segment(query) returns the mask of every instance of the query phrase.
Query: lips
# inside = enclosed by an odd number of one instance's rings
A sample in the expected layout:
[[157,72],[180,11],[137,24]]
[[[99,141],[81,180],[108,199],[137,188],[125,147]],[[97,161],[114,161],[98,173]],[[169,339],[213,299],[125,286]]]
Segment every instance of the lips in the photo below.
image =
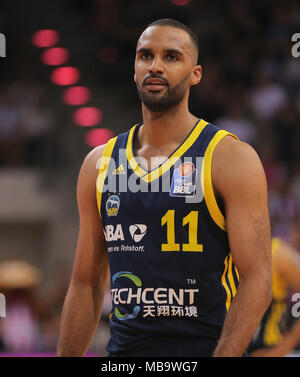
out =
[[166,83],[163,79],[154,78],[150,78],[146,80],[145,83],[147,85],[164,85],[165,87]]
[[148,90],[153,91],[157,91],[162,89],[167,86],[166,81],[162,79],[158,78],[149,78],[145,80],[145,85],[147,86]]

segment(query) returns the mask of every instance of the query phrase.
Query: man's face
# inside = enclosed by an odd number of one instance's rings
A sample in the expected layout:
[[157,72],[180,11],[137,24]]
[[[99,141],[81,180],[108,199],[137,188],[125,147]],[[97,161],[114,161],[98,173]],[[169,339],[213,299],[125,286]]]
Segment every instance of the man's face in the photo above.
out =
[[196,51],[188,33],[183,30],[177,28],[165,26],[153,26],[146,29],[141,36],[138,42],[135,63],[135,72],[134,79],[136,83],[139,96],[144,105],[151,111],[156,112],[165,111],[175,106],[179,103],[187,96],[190,86],[195,85],[201,80],[201,67],[196,65],[197,61]]

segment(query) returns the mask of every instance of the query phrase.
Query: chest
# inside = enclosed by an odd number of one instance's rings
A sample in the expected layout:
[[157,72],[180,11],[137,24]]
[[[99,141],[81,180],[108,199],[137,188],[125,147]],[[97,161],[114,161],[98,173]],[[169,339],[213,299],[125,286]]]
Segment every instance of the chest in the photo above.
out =
[[135,150],[135,156],[137,161],[142,168],[146,171],[151,171],[157,168],[168,160],[169,156],[178,148],[180,144],[173,143],[169,143],[164,145],[159,148],[153,149],[155,148],[148,146],[150,145],[145,145]]

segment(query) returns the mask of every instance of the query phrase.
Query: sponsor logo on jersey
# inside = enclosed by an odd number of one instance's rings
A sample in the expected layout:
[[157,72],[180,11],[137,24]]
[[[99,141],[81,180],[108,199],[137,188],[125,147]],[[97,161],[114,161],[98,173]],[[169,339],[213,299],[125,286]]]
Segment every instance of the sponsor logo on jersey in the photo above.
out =
[[126,174],[123,164],[120,164],[120,166],[114,170],[112,174],[115,175]]
[[171,196],[186,197],[191,197],[195,195],[196,190],[196,186],[195,182],[196,180],[197,170],[192,162],[184,162],[176,169],[174,169],[171,186],[170,194]]
[[182,177],[187,177],[191,175],[195,169],[194,164],[191,162],[185,162],[180,165],[178,169],[179,175]]
[[111,241],[116,241],[120,240],[124,241],[124,235],[123,230],[121,224],[117,224],[115,228],[114,225],[106,225],[104,229],[104,232],[106,241],[110,242]]
[[[112,277],[112,290],[111,288],[112,301],[114,308],[113,312],[116,318],[120,320],[126,320],[135,318],[139,313],[144,317],[198,317],[198,309],[196,305],[199,288],[192,289],[164,287],[143,287],[141,278],[129,271],[121,271],[116,273]],[[130,313],[124,313],[127,309]],[[124,278],[128,279],[127,282]]]
[[[112,279],[112,283],[114,284],[116,280],[122,277],[125,277],[132,281],[133,284],[137,287],[141,287],[142,283],[141,279],[137,276],[130,272],[126,271],[122,271],[113,275]],[[125,320],[135,318],[138,314],[140,310],[140,306],[136,304],[133,309],[132,313],[122,314],[116,306],[114,312],[114,313],[116,317],[120,320]]]
[[[115,245],[108,245],[108,252],[145,252],[145,245],[136,245],[128,244],[129,232],[131,237],[136,243],[140,242],[145,235],[147,231],[147,226],[143,224],[134,224],[129,227],[129,231],[125,232],[125,237],[122,225],[120,224],[112,225],[114,224],[109,224],[104,227],[103,232],[104,230],[105,240],[108,242],[119,242]],[[125,241],[125,243],[120,243],[121,241]]]
[[133,240],[136,242],[140,242],[145,235],[147,231],[147,226],[144,224],[134,224],[129,227],[129,231]]
[[106,204],[106,208],[107,214],[109,217],[112,216],[117,216],[120,205],[120,198],[116,195],[112,195],[107,199]]

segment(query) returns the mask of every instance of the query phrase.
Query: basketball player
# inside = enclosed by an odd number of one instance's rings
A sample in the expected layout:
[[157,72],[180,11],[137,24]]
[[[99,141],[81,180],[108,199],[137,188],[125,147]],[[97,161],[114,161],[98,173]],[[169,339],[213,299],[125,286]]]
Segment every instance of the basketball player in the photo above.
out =
[[295,348],[300,341],[300,319],[294,321],[291,327],[287,330],[287,297],[290,290],[300,292],[300,257],[298,252],[290,245],[278,238],[272,238],[272,245],[273,282],[273,296],[271,304],[264,315],[260,325],[248,349],[250,356],[263,357],[278,357],[290,354]]
[[[201,81],[202,69],[198,63],[198,39],[188,27],[174,20],[163,19],[150,24],[141,35],[137,44],[134,78],[142,105],[143,122],[90,152],[83,163],[78,179],[78,201],[80,217],[80,227],[73,273],[63,310],[58,352],[59,356],[72,356],[85,355],[99,320],[103,301],[105,284],[109,268],[111,276],[112,312],[110,318],[111,337],[106,348],[110,356],[242,356],[271,300],[271,252],[266,180],[260,159],[252,148],[235,137],[189,112],[188,103],[190,88]],[[95,186],[97,180],[97,202]]]

